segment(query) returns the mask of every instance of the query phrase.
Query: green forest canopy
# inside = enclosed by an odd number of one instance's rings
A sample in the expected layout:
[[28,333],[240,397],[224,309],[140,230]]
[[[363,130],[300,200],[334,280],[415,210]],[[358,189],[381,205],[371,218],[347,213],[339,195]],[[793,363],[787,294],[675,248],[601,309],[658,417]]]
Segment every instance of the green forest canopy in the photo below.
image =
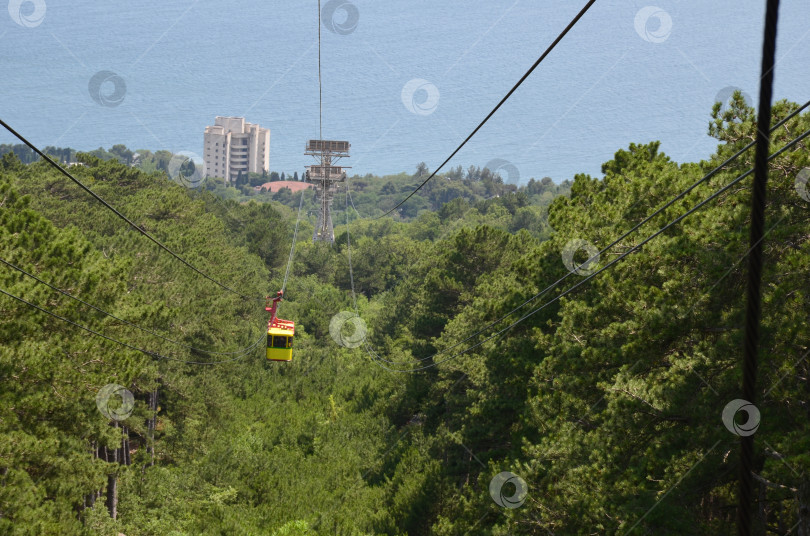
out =
[[[588,257],[569,250],[572,239],[602,248],[753,139],[755,114],[738,95],[731,108],[713,110],[710,134],[719,140],[717,151],[708,161],[678,164],[661,152],[659,143],[632,144],[603,165],[601,180],[582,174],[562,186],[539,180],[518,189],[454,169],[431,182],[401,217],[372,220],[416,183],[415,176],[353,177],[349,214],[352,272],[349,276],[345,197],[336,196],[336,245],[310,242],[315,213],[304,215],[281,316],[296,321],[295,359],[291,364],[265,364],[260,347],[267,317],[261,300],[244,301],[205,280],[150,244],[44,162],[23,163],[11,153],[0,159],[0,258],[116,316],[186,345],[172,344],[70,299],[5,266],[0,269],[0,288],[76,323],[167,359],[119,346],[6,296],[0,296],[0,534],[57,534],[195,535],[200,534],[733,534],[738,440],[721,422],[722,409],[739,393],[742,338],[744,257],[747,247],[749,182],[745,181],[579,289],[541,309],[499,337],[484,340],[506,323],[475,333],[556,281]],[[810,153],[803,142],[771,162],[766,243],[756,454],[757,524],[782,535],[810,519],[809,321],[810,201],[801,170],[810,165]],[[236,195],[222,199],[223,184],[188,190],[169,180],[165,173],[81,153],[72,173],[138,224],[207,273],[253,297],[280,289],[299,199]],[[748,152],[600,258],[601,267],[751,167],[754,152]],[[340,347],[330,335],[330,321],[339,311],[353,311],[353,287],[360,316],[368,327],[368,347]],[[127,419],[111,422],[95,405],[100,388],[118,383],[134,394],[134,409]],[[774,151],[810,127],[806,113],[774,133]],[[537,308],[584,278],[576,273],[531,305]],[[116,519],[111,519],[105,500],[114,483],[117,492]],[[527,485],[519,507],[500,507],[519,487]],[[798,107],[783,100],[774,106],[775,122]],[[520,479],[492,480],[504,471]],[[229,361],[213,366],[184,361]],[[418,373],[392,372],[428,366]],[[259,339],[259,348],[239,356]]]
[[[45,147],[43,152],[59,162],[70,164],[79,164],[85,161],[88,155],[104,161],[114,160],[150,173],[162,171],[182,185],[208,190],[221,199],[242,202],[252,199],[259,202],[277,201],[293,208],[298,207],[298,199],[289,188],[282,188],[275,193],[263,191],[260,187],[266,183],[285,179],[285,172],[239,174],[235,181],[227,183],[220,177],[199,177],[199,181],[185,179],[196,172],[201,173],[190,156],[185,154],[173,154],[165,149],[154,152],[146,150],[131,151],[121,143],[107,150],[100,148],[83,154],[71,148]],[[566,179],[557,186],[548,176],[538,180],[531,178],[523,188],[513,184],[506,184],[497,170],[470,166],[466,170],[460,165],[439,175],[416,194],[412,201],[397,212],[396,219],[408,221],[425,211],[437,211],[450,201],[458,199],[474,203],[521,191],[528,198],[514,198],[521,206],[534,205],[538,208],[548,206],[555,195],[567,193],[572,183]],[[376,217],[394,206],[406,194],[415,188],[429,171],[425,163],[420,163],[414,175],[405,173],[380,177],[369,174],[349,178],[353,205],[362,215]],[[0,156],[12,152],[25,164],[39,161],[39,156],[25,144],[0,144]],[[298,172],[293,172],[288,180],[299,181]],[[526,219],[528,214],[521,216]]]

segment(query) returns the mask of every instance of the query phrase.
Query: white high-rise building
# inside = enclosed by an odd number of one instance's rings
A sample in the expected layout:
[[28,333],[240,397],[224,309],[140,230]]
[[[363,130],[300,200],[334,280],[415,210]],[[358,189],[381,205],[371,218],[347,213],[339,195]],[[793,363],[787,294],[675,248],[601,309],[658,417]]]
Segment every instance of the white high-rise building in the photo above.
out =
[[233,183],[241,170],[245,179],[248,172],[261,173],[269,169],[270,130],[262,128],[258,125],[245,122],[245,118],[239,117],[226,117],[216,116],[215,125],[206,127],[204,135],[204,158],[207,177],[223,177],[227,183]]

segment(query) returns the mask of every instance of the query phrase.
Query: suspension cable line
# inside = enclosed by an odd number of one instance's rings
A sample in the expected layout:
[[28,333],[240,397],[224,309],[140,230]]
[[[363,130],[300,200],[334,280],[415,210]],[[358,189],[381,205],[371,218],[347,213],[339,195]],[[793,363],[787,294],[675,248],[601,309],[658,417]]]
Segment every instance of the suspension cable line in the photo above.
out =
[[467,137],[444,161],[436,170],[432,173],[414,190],[394,207],[380,216],[372,219],[380,219],[392,213],[406,202],[432,179],[468,142],[487,122],[529,76],[589,9],[594,4],[596,0],[589,0],[586,4],[542,54],[518,81],[500,101]]
[[[446,359],[429,366],[434,366],[458,356],[500,335],[526,319],[572,292],[610,267],[636,251],[669,228],[678,223],[744,179],[753,173],[755,169],[751,168],[724,187],[685,213],[663,227],[645,239],[641,242],[606,265],[593,274],[580,281],[560,295],[556,296],[550,301],[535,309],[530,311],[514,322],[482,341]],[[803,139],[810,135],[810,128],[804,133],[768,158],[769,161],[774,158]]]
[[[619,243],[665,210],[684,197],[698,186],[711,178],[755,144],[755,142],[751,142],[709,172],[682,192],[627,231],[583,263],[586,264],[596,259]],[[572,272],[568,273],[531,298],[525,301],[501,317],[493,321],[476,333],[444,351],[452,348],[468,340],[479,333],[499,323],[542,295],[551,290],[571,276]],[[769,132],[773,132],[810,105],[810,101],[808,101],[771,128]],[[430,356],[424,360],[434,356]]]
[[321,1],[318,0],[318,76],[319,98],[319,139],[323,140],[322,127],[322,87],[321,64],[321,27],[322,23],[321,18],[322,15],[321,10]]
[[[404,369],[383,368],[395,372],[416,372],[430,368],[453,359],[501,335],[526,319],[574,291],[592,279],[639,249],[665,231],[678,223],[724,193],[754,172],[754,168],[751,168],[685,213],[662,227],[657,231],[592,274],[584,278],[568,289],[542,305],[532,310],[520,317],[515,321],[479,342],[456,353],[447,358],[424,366]],[[420,362],[445,353],[449,350],[463,344],[493,326],[499,323],[527,304],[547,293],[567,277],[567,275],[556,282],[542,290],[508,313],[462,340],[430,356],[417,360]],[[774,159],[810,135],[810,128],[774,153],[767,157],[767,161]],[[394,364],[402,364],[382,359],[377,356],[381,360]],[[596,258],[599,253],[586,262]]]
[[305,187],[302,191],[300,199],[292,243],[288,259],[288,261],[282,286],[282,295],[286,287],[292,263],[296,242],[299,225],[301,217],[304,195],[307,189]]
[[240,359],[254,349],[264,340],[265,335],[263,332],[259,339],[244,351],[243,355],[228,360],[203,362],[199,361],[190,361],[163,355],[159,353],[144,349],[103,334],[85,326],[75,322],[8,292],[0,288],[0,293],[12,298],[53,317],[79,328],[93,335],[135,351],[142,353],[153,358],[168,360],[189,364],[206,365],[234,362]]
[[[742,154],[755,145],[756,141],[752,141],[728,158],[686,189],[605,247],[582,264],[586,264],[599,257],[672,205],[700,185],[710,179],[730,163],[739,158]],[[566,280],[573,273],[569,272],[562,277],[534,296],[525,301],[501,317],[491,322],[475,333],[453,345],[423,358],[416,359],[417,362],[422,362],[448,351],[466,342],[477,335],[501,322],[547,292]],[[801,112],[810,105],[809,100],[775,124],[769,131],[771,134]],[[377,355],[377,359],[393,364],[397,362],[387,360]],[[357,210],[353,203],[347,184],[347,190],[352,206]],[[351,252],[349,247],[349,265],[351,271]],[[370,349],[369,356],[374,351]],[[354,295],[354,288],[351,289]]]
[[126,325],[130,326],[163,340],[169,343],[183,347],[196,352],[211,355],[240,355],[251,348],[250,346],[242,349],[231,352],[216,352],[208,350],[204,350],[166,337],[152,330],[121,318],[81,299],[41,279],[35,275],[1,258],[0,263],[19,272],[41,284],[63,295],[95,310]]
[[4,121],[0,118],[0,124],[7,130],[35,152],[49,164],[76,184],[114,214],[125,222],[139,233],[144,236],[194,272],[206,279],[214,283],[223,289],[236,295],[246,300],[263,299],[263,297],[259,298],[254,298],[244,295],[205,273],[175,252],[119,211],[51,158],[20,134]]
[[[586,261],[585,264],[599,257],[661,213],[698,186],[708,180],[715,175],[730,163],[738,158],[746,151],[755,145],[755,141],[752,141],[713,169],[678,195],[662,206]],[[480,330],[459,342],[434,354],[417,360],[419,362],[425,361],[450,350],[469,340],[480,333],[496,325],[542,295],[554,288],[572,275],[570,271],[562,277],[534,296],[525,301],[501,317],[489,323]],[[810,105],[810,99],[773,126],[769,132],[773,133],[775,131]]]
[[[152,357],[190,364],[208,365],[235,361],[254,350],[265,336],[264,332],[257,341],[245,348],[231,352],[216,352],[202,349],[168,338],[154,331],[119,317],[81,299],[43,280],[31,273],[1,258],[0,263],[19,272],[41,284],[53,290],[124,324],[135,328],[168,342],[203,354],[224,356],[236,354],[236,358],[218,361],[189,361],[171,357],[137,347],[93,330],[0,289],[2,293],[27,305],[97,336]],[[246,299],[253,300],[226,286],[202,272],[172,251],[148,233],[140,228],[53,160],[0,119],[0,124],[52,165],[135,229],[199,274],[225,289]],[[302,209],[304,190],[301,196],[293,239],[284,279],[282,291],[286,286],[291,266]]]
[[[351,256],[350,230],[348,205],[350,198],[351,200],[350,193],[349,182],[347,178],[346,191],[346,210],[345,208],[346,216],[347,238],[347,251],[352,297],[353,305],[355,310],[355,314],[359,316],[356,297]],[[352,200],[352,206],[354,205]]]

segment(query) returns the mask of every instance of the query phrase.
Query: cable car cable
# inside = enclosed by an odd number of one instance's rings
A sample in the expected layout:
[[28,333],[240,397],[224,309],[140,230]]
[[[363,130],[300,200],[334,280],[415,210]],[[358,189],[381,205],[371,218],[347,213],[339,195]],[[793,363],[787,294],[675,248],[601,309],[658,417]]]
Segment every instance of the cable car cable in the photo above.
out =
[[[543,305],[526,313],[514,322],[481,341],[442,360],[420,367],[405,369],[387,369],[396,372],[416,372],[439,365],[463,354],[502,334],[529,317],[564,297],[643,246],[669,228],[678,223],[753,173],[754,167],[747,171],[682,215],[667,224],[632,248],[592,274],[583,279],[562,293]],[[562,279],[538,293],[510,312],[459,342],[428,357],[434,357],[462,344],[503,320],[525,305],[546,293],[564,279]],[[810,135],[810,128],[799,136],[768,157],[768,162],[780,155]],[[423,358],[418,361],[423,361],[428,358]]]
[[[233,362],[243,358],[241,356],[228,360],[204,362],[184,360],[167,356],[132,345],[112,337],[107,336],[92,329],[77,323],[10,293],[0,288],[0,293],[23,303],[31,307],[69,324],[79,328],[91,334],[130,349],[144,354],[154,358],[180,362],[188,364],[208,365]],[[245,353],[246,354],[256,348],[264,339],[265,335],[263,333],[260,338],[252,345],[248,349]]]
[[211,355],[229,355],[242,354],[252,347],[248,347],[232,352],[217,352],[201,349],[169,338],[161,335],[157,332],[121,318],[81,299],[47,282],[19,267],[1,258],[0,263],[19,272],[41,284],[63,295],[97,311],[122,323],[159,338],[169,343],[184,347],[190,350]]
[[307,188],[303,188],[300,199],[292,243],[282,286],[282,295],[285,290],[292,262],[297,238],[297,234],[301,217],[301,214],[304,196]]
[[[268,361],[292,361],[292,347],[295,330],[295,322],[281,319],[277,316],[284,296],[293,260],[306,189],[305,187],[301,192],[294,231],[287,264],[281,288],[276,297],[272,298],[268,296],[266,299],[265,310],[269,312],[271,316],[267,326],[267,347],[265,356]],[[322,138],[322,93],[321,70],[321,17],[320,0],[318,0],[318,75],[319,97],[319,134]]]
[[321,1],[318,0],[318,76],[319,98],[319,139],[323,140],[322,129],[322,87],[321,64],[321,14]]
[[[753,146],[756,142],[751,142],[728,158],[671,200],[648,216],[585,262],[590,262],[603,254],[665,210],[698,186],[711,178]],[[421,362],[430,359],[463,343],[482,332],[494,326],[558,285],[571,276],[571,272],[568,273],[550,285],[545,289],[533,297],[525,301],[501,317],[493,321],[477,332],[452,346],[426,357],[417,360]],[[770,130],[771,134],[810,105],[810,101],[808,101],[777,123]]]
[[346,192],[346,215],[347,237],[347,253],[352,297],[355,313],[359,316],[357,304],[353,273],[353,269],[351,259],[350,229],[349,220],[348,202],[350,198],[349,183],[347,179]]
[[372,219],[380,219],[390,214],[400,207],[434,177],[466,144],[484,125],[529,76],[589,9],[594,4],[596,0],[589,0],[587,3],[528,70],[512,88],[466,138],[437,169],[404,199],[391,209],[380,216]]
[[[434,366],[450,360],[502,334],[535,313],[559,300],[613,265],[640,248],[670,227],[678,223],[710,201],[723,193],[739,182],[753,173],[753,167],[717,192],[665,226],[630,250],[624,253],[596,272],[582,280],[561,294],[555,297],[550,301],[524,315],[511,324],[485,339],[466,349],[459,352],[448,358],[414,370],[420,370]],[[810,135],[810,128],[800,136],[767,159],[769,160],[777,156],[803,139]],[[397,372],[410,372],[401,370]]]
[[291,269],[302,211],[303,201],[306,189],[302,189],[301,193],[294,232],[285,274],[281,289],[274,298],[268,296],[264,310],[270,312],[271,317],[268,322],[266,334],[267,345],[265,355],[267,361],[283,361],[288,362],[292,360],[292,348],[295,329],[295,323],[278,317],[280,306],[283,299],[289,274]]
[[[748,149],[753,146],[755,142],[751,142],[743,148],[716,167],[699,180],[641,221],[592,257],[586,260],[584,264],[594,260],[609,250],[656,216],[671,206],[695,188],[715,175],[724,167],[742,154]],[[566,279],[571,276],[572,272],[568,273],[550,285],[545,289],[533,297],[525,301],[503,316],[487,325],[482,330],[457,344],[457,345],[462,343],[481,332],[499,323],[507,317],[510,316],[529,303],[555,287]],[[810,105],[810,100],[805,104],[774,126],[770,131],[773,132],[791,118],[798,114],[801,110]],[[779,153],[775,153],[771,158],[775,157]],[[797,139],[790,143],[797,143]],[[750,169],[749,173],[754,170]],[[443,350],[445,351],[453,347]]]
[[44,159],[49,164],[58,170],[77,185],[143,236],[144,236],[199,275],[214,283],[225,290],[234,294],[246,300],[263,299],[265,297],[257,298],[252,298],[241,293],[233,289],[202,271],[169,248],[149,233],[140,227],[93,191],[78,179],[53,160],[4,121],[0,118],[0,124],[7,130]]
[[[350,192],[350,184],[347,179],[346,190],[346,208],[347,244],[347,254],[353,305],[356,317],[360,317],[356,298],[356,294],[353,275],[353,270],[351,258],[350,230],[348,204],[351,201],[352,206],[356,212]],[[396,364],[395,362],[386,360],[378,355],[373,349],[364,334],[363,345],[370,358],[375,361],[384,361],[392,364]],[[387,368],[383,365],[380,366]]]
[[[753,168],[738,177],[722,189],[711,196],[689,211],[668,224],[627,252],[623,253],[616,259],[590,276],[582,280],[562,294],[557,296],[549,302],[523,316],[508,326],[482,341],[455,354],[446,359],[422,367],[407,369],[387,369],[396,372],[413,372],[427,369],[459,356],[508,330],[530,316],[563,297],[642,246],[673,225],[677,223],[748,176],[753,172]],[[459,342],[428,357],[432,358],[462,344],[506,318],[524,305],[546,293],[565,278],[548,287],[505,315]],[[769,160],[773,159],[809,135],[810,129],[770,156]],[[423,361],[428,358],[423,358],[418,361]]]

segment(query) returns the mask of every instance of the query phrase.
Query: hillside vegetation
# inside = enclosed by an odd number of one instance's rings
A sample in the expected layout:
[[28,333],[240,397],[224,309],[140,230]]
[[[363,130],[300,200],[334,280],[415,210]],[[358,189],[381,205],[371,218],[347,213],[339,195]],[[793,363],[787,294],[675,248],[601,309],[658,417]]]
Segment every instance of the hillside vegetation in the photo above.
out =
[[[148,241],[45,162],[22,163],[11,151],[0,159],[0,258],[118,318],[112,318],[0,264],[0,289],[29,303],[0,294],[0,534],[206,535],[425,534],[734,534],[739,439],[721,421],[724,406],[740,394],[750,177],[566,296],[593,265],[569,272],[588,258],[575,239],[602,249],[753,139],[755,115],[739,94],[729,109],[714,108],[709,130],[719,144],[709,161],[678,164],[665,155],[657,142],[631,144],[603,165],[603,179],[580,174],[560,186],[543,180],[517,188],[482,170],[452,170],[437,177],[395,218],[375,219],[418,184],[425,174],[351,178],[351,199],[339,192],[334,203],[335,245],[311,242],[315,217],[312,191],[304,192],[302,218],[281,317],[296,321],[294,361],[266,364],[263,354],[267,317],[261,297],[281,289],[300,198],[281,193],[249,196],[214,181],[194,190],[177,185],[161,169],[148,170],[82,153],[70,172],[137,224],[207,274],[250,298],[245,299],[205,279]],[[799,172],[810,165],[810,152],[803,141],[771,162],[764,250],[762,344],[756,405],[762,416],[756,436],[757,525],[770,535],[810,529],[810,302],[810,200]],[[751,150],[602,255],[595,266],[603,267],[754,165]],[[119,384],[134,394],[134,410],[127,419],[112,420],[96,407],[97,392],[107,384]],[[336,313],[356,310],[369,329],[364,346],[338,345],[329,325]],[[493,476],[508,471],[525,482],[527,493],[513,509],[493,501]],[[810,114],[803,114],[775,132],[772,152],[810,128]],[[782,100],[773,107],[776,122],[798,107]],[[499,496],[513,497],[520,482],[512,479]]]

